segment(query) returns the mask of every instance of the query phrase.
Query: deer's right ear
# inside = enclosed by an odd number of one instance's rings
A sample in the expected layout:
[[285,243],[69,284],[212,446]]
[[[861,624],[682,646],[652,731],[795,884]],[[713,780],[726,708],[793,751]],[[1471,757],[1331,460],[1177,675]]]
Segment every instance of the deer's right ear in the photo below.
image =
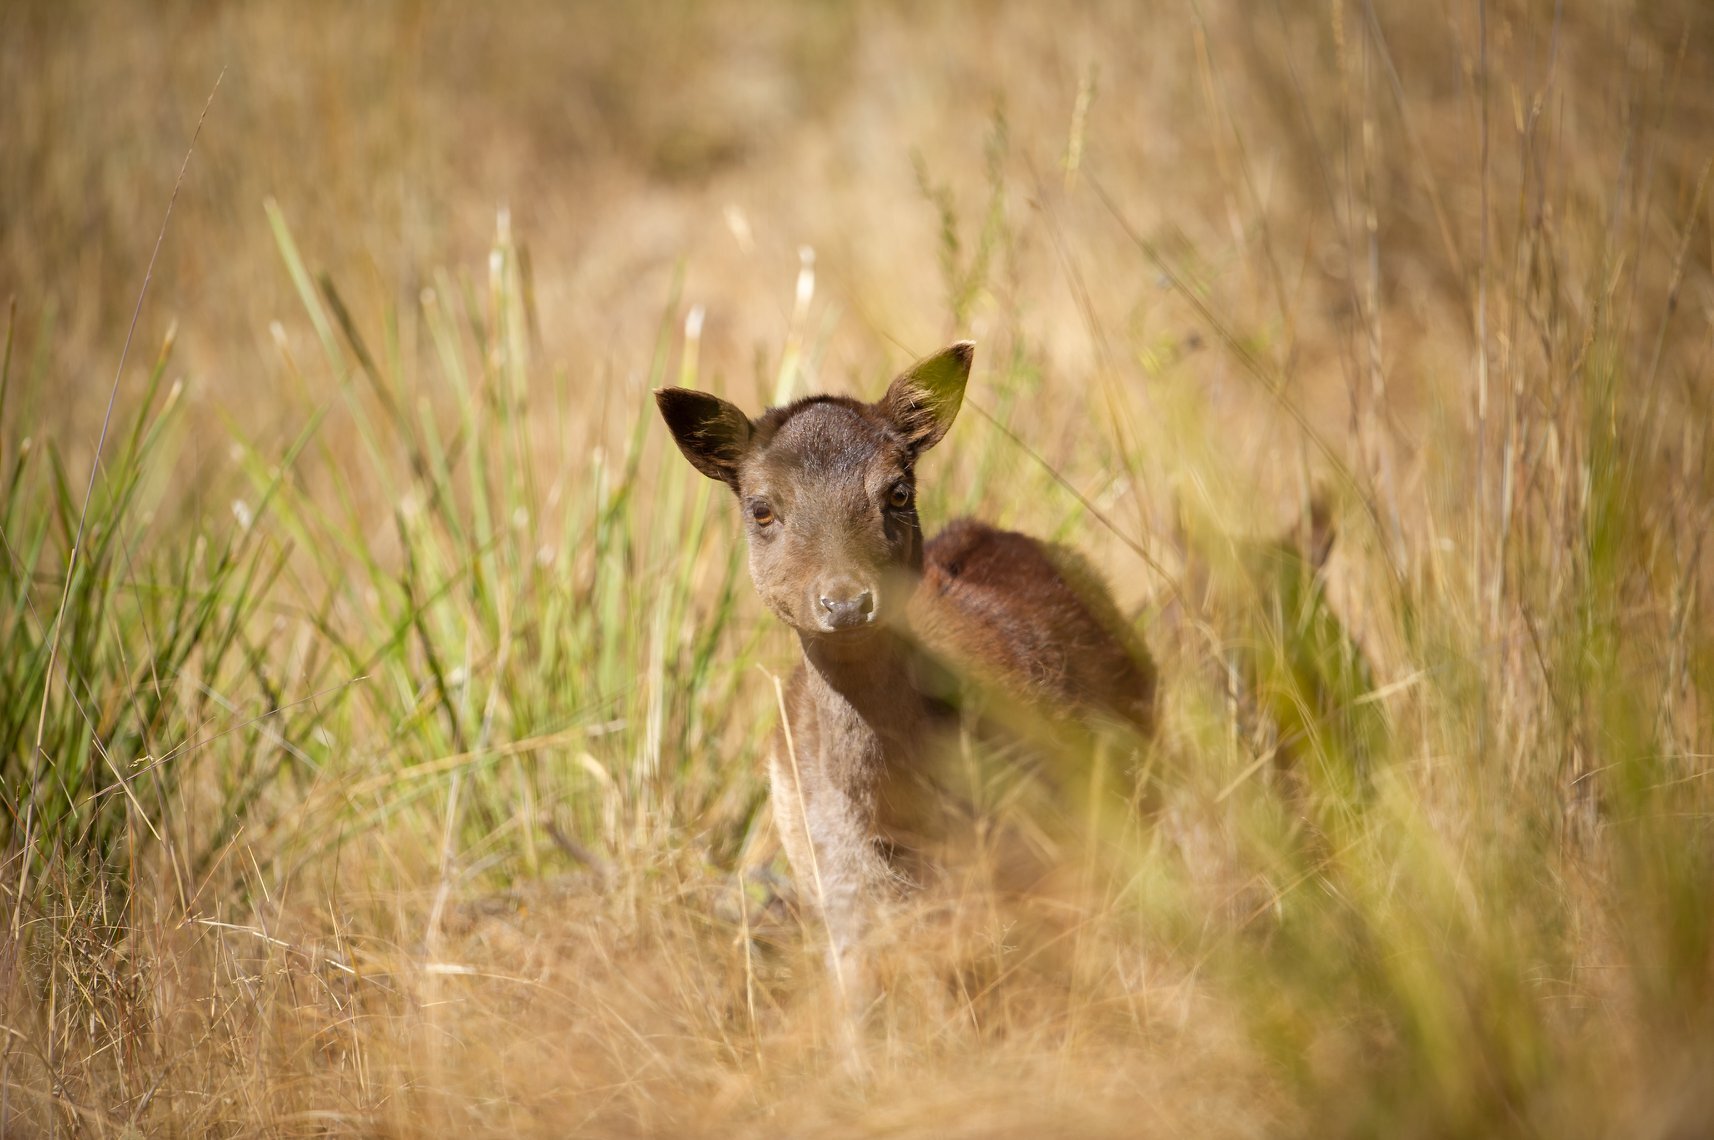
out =
[[676,387],[655,390],[657,405],[680,450],[689,462],[708,477],[722,481],[737,491],[739,466],[748,450],[752,432],[751,422],[735,405],[704,392]]

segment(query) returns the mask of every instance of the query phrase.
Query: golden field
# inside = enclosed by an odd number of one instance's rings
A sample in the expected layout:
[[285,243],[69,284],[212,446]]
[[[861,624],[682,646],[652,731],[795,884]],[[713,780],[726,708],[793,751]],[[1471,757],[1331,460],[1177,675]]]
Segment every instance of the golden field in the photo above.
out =
[[[1714,665],[1711,414],[1714,409],[1714,13],[1695,0],[933,5],[676,1],[627,5],[12,3],[0,11],[0,296],[8,299],[0,414],[0,1135],[1702,1136],[1714,1127]],[[974,513],[1086,550],[1143,633],[1163,673],[1162,732],[1088,784],[1081,883],[1047,940],[972,896],[959,925],[930,917],[887,948],[892,990],[867,1029],[865,1080],[842,1063],[814,925],[799,916],[768,814],[760,763],[796,646],[751,594],[732,506],[675,455],[648,392],[670,382],[714,390],[751,409],[824,388],[872,397],[904,362],[965,336],[979,343],[964,415],[923,470],[925,522]],[[1327,503],[1338,536],[1323,568],[1302,557],[1310,500]]]

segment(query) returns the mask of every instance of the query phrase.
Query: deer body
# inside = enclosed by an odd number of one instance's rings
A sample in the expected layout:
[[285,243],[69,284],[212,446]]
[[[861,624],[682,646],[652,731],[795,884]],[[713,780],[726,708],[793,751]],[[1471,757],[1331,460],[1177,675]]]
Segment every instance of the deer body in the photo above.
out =
[[829,933],[830,960],[843,985],[856,988],[857,948],[879,905],[935,876],[941,843],[967,808],[939,777],[948,737],[958,726],[951,678],[969,679],[1054,721],[1101,715],[1149,730],[1155,678],[1146,654],[1093,573],[1071,552],[970,520],[956,521],[925,546],[915,507],[915,463],[949,428],[961,401],[974,345],[963,342],[911,366],[874,405],[839,397],[812,397],[751,420],[734,406],[704,393],[664,388],[656,399],[682,453],[700,470],[734,489],[747,523],[751,575],[764,602],[798,633],[804,656],[785,693],[785,717],[771,754],[769,777],[774,812],[799,890],[819,910]]

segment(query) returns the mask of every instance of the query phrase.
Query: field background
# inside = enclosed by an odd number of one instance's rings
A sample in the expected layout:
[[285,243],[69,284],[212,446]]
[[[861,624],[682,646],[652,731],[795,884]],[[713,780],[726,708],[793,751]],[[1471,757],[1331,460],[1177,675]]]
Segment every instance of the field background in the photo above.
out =
[[[0,7],[0,299],[8,300],[0,437],[0,1135],[1703,1135],[1714,1128],[1714,627],[1710,621],[1714,382],[1714,13],[1696,0],[1011,4],[126,4],[65,1]],[[975,512],[1088,551],[1144,633],[1165,677],[1161,737],[1092,784],[1085,884],[1055,955],[1001,923],[952,948],[931,923],[901,945],[895,993],[871,1025],[865,1082],[841,1063],[814,940],[794,913],[760,783],[761,752],[795,648],[750,594],[730,503],[674,454],[648,396],[662,382],[707,387],[752,408],[816,389],[874,395],[904,362],[964,336],[980,344],[965,412],[923,471],[926,521]],[[1338,537],[1320,572],[1304,560],[1311,498],[1326,502]]]

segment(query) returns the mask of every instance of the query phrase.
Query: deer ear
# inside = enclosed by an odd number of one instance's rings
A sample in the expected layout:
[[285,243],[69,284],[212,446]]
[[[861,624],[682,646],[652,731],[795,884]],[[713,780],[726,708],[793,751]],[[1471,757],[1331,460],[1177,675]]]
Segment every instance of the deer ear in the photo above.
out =
[[1337,533],[1330,506],[1324,491],[1318,487],[1310,501],[1307,519],[1307,544],[1304,553],[1311,566],[1316,570],[1322,569],[1329,558]]
[[880,410],[904,437],[913,452],[919,453],[932,447],[942,439],[957,415],[970,371],[975,345],[973,341],[960,341],[938,353],[919,360],[893,381],[880,403]]
[[688,461],[706,476],[725,482],[737,492],[739,466],[749,448],[752,431],[750,420],[734,405],[707,393],[678,387],[655,390],[656,403],[678,447]]

